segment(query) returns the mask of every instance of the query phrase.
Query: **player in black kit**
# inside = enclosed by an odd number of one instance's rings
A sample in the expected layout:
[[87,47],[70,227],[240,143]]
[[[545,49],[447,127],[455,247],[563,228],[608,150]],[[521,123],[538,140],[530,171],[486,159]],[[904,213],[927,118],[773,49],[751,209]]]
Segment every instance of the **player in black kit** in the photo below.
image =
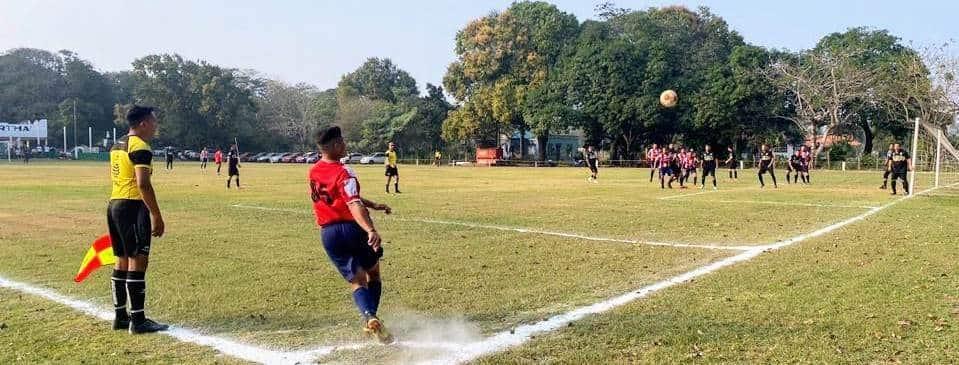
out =
[[763,175],[768,172],[772,178],[774,186],[774,188],[778,188],[778,185],[774,171],[775,165],[775,156],[767,144],[763,144],[761,148],[759,169],[758,176],[761,188],[765,187]]
[[703,155],[701,161],[701,167],[703,171],[700,189],[704,189],[705,187],[707,177],[712,177],[713,190],[717,190],[717,181],[716,177],[717,161],[711,149],[711,145],[705,145]]

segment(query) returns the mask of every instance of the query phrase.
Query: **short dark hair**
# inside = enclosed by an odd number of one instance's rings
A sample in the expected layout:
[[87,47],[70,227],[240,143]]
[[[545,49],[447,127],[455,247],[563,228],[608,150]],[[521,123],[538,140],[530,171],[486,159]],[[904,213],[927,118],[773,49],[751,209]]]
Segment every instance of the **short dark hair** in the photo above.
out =
[[342,138],[342,132],[340,126],[331,126],[317,130],[314,135],[315,142],[321,149],[328,147],[333,142]]
[[133,105],[128,111],[126,115],[126,119],[130,127],[136,127],[142,122],[154,115],[155,107]]

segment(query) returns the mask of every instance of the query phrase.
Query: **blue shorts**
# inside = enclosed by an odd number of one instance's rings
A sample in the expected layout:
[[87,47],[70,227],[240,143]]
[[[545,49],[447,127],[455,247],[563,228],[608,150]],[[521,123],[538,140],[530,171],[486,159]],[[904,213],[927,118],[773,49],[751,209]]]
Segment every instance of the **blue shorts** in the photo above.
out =
[[347,282],[352,282],[360,270],[368,270],[373,268],[383,254],[383,250],[375,251],[368,244],[368,235],[356,222],[342,222],[327,225],[321,228],[321,239],[328,256],[335,267]]

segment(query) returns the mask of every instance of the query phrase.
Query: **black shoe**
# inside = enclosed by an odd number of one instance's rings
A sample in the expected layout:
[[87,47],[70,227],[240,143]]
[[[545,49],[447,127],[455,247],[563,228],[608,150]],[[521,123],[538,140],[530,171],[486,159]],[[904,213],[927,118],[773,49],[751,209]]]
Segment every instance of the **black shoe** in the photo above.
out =
[[138,324],[130,323],[129,330],[130,334],[142,334],[159,332],[168,330],[169,326],[164,324],[160,324],[154,321],[149,319],[145,319],[142,323]]
[[114,319],[113,324],[113,330],[125,330],[129,329],[130,325],[130,318],[128,317],[124,318],[120,317],[118,317]]
[[402,192],[397,189],[396,191],[395,189],[395,193],[397,194],[401,194]]

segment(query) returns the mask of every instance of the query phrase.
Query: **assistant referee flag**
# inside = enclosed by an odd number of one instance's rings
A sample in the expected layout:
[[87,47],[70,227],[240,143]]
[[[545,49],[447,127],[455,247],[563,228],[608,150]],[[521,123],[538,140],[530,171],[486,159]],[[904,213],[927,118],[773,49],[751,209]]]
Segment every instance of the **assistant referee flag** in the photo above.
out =
[[110,265],[116,262],[112,247],[112,242],[109,234],[105,234],[94,241],[88,250],[82,262],[79,270],[73,281],[78,283],[81,282],[94,271],[101,266]]

